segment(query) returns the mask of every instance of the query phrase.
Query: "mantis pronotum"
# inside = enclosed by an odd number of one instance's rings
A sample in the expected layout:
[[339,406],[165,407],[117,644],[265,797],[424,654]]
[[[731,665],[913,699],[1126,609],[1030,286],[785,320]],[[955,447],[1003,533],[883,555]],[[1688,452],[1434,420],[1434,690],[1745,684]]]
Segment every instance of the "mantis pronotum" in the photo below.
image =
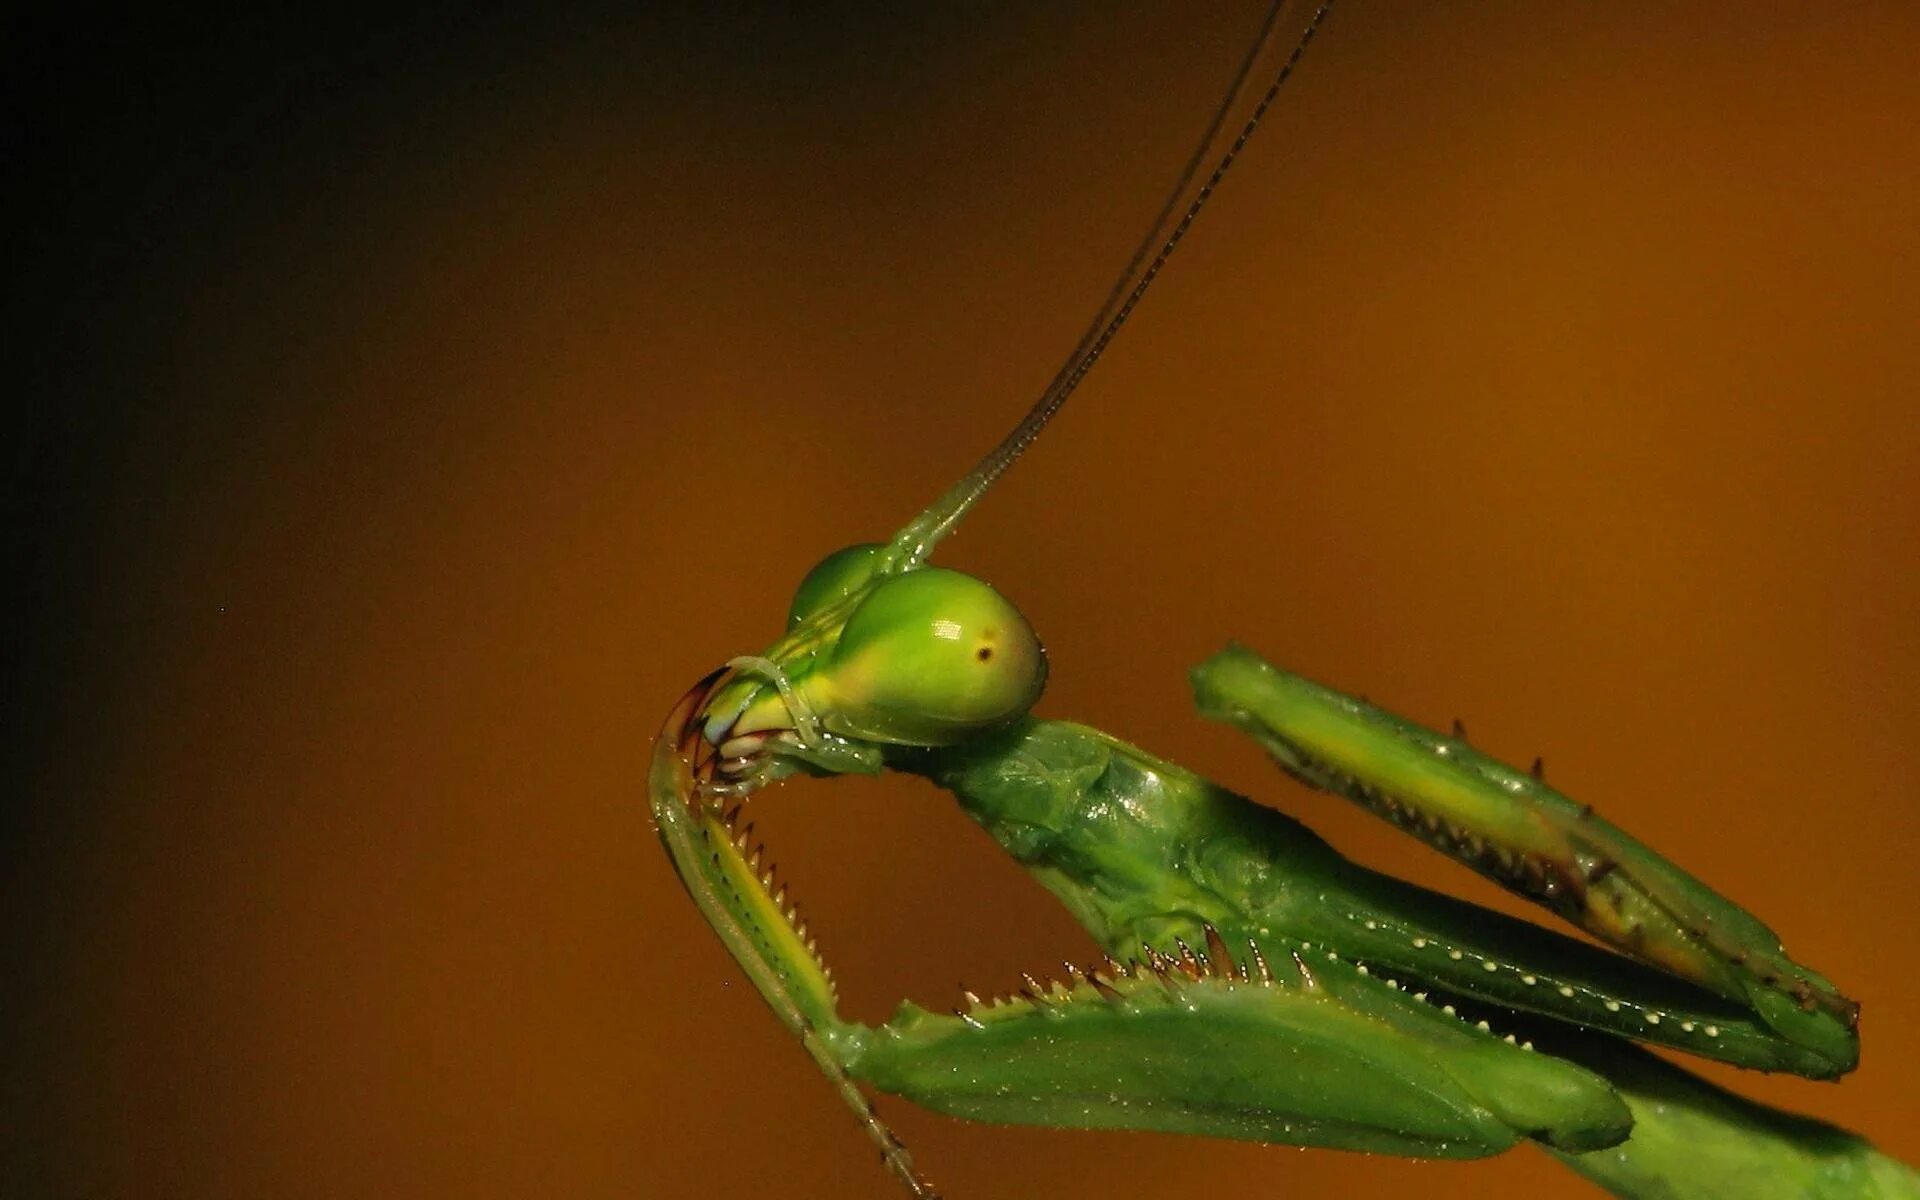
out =
[[[967,477],[887,543],[852,547],[826,558],[799,587],[784,638],[699,683],[674,711],[658,745],[651,787],[662,837],[697,903],[765,997],[848,1099],[909,1191],[933,1194],[858,1091],[858,1081],[958,1115],[1010,1122],[1173,1131],[1424,1156],[1477,1157],[1532,1139],[1621,1194],[1687,1194],[1686,1159],[1719,1155],[1712,1187],[1802,1195],[1823,1180],[1839,1195],[1913,1186],[1911,1177],[1854,1140],[1769,1133],[1758,1115],[1593,1034],[1634,1038],[1737,1064],[1830,1078],[1854,1065],[1856,1006],[1822,976],[1789,957],[1766,926],[1533,775],[1480,757],[1460,734],[1431,733],[1232,648],[1195,671],[1201,709],[1251,733],[1296,778],[1354,799],[1632,957],[1605,954],[1347,864],[1305,829],[1099,731],[1028,715],[1046,679],[1040,641],[1015,608],[984,582],[927,564],[935,544],[1029,442],[1090,367],[1178,241],[1320,22],[1321,9],[1279,69],[1237,84],[1188,175],[1088,332],[1027,420]],[[740,804],[762,785],[795,772],[828,775],[888,769],[922,775],[945,789],[1092,932],[1107,957],[998,1002],[970,998],[949,1017],[910,1006],[878,1029],[840,1019],[830,977],[744,828]]]

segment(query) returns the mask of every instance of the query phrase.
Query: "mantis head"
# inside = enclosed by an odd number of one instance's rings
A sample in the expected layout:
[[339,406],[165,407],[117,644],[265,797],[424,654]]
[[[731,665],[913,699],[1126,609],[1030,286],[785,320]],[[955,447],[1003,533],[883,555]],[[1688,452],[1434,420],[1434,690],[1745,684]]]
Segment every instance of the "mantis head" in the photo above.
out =
[[1018,720],[1037,701],[1047,677],[1046,657],[1036,633],[1018,610],[986,582],[958,571],[897,561],[886,544],[857,544],[828,555],[805,576],[791,603],[786,633],[762,655],[735,659],[690,719],[714,755],[702,788],[718,796],[742,795],[796,770],[830,774],[877,771],[884,746],[944,747]]

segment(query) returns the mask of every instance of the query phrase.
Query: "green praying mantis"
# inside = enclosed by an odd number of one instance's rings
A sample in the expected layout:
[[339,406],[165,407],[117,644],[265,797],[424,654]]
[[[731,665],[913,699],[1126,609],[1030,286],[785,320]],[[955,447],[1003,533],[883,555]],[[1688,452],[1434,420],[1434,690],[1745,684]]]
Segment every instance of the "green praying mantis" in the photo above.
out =
[[[649,799],[663,846],[696,905],[759,992],[843,1095],[908,1193],[935,1194],[867,1100],[862,1085],[956,1116],[1005,1123],[1172,1132],[1423,1157],[1477,1158],[1531,1141],[1624,1196],[1920,1196],[1920,1177],[1846,1133],[1751,1106],[1626,1043],[1645,1042],[1745,1067],[1833,1079],[1856,1065],[1858,1006],[1820,974],[1793,959],[1765,924],[1539,777],[1481,755],[1456,731],[1436,733],[1230,646],[1192,672],[1199,710],[1252,736],[1289,776],[1354,801],[1583,930],[1605,950],[1358,867],[1300,824],[1095,728],[1032,716],[1048,675],[1041,640],[1016,607],[985,581],[931,564],[933,549],[1039,434],[1102,354],[1191,226],[1322,25],[1322,4],[1261,90],[1251,84],[1279,29],[1277,3],[1170,199],[1089,328],[1032,410],[977,467],[889,540],[831,553],[798,586],[782,636],[759,654],[736,658],[695,685],[668,715],[650,764]],[[1005,997],[938,1014],[909,1003],[878,1027],[841,1018],[831,974],[742,815],[753,792],[788,777],[881,773],[917,774],[943,789],[1091,933],[1105,957]]]

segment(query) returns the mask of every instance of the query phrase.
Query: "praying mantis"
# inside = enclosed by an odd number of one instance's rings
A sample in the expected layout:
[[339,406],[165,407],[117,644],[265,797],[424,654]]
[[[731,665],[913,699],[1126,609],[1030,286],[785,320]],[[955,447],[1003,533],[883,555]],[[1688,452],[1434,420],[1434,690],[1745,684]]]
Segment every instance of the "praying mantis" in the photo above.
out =
[[[1254,737],[1290,776],[1358,802],[1615,948],[1605,953],[1355,867],[1297,824],[1098,730],[1030,715],[1047,675],[1038,635],[995,587],[930,563],[932,549],[1028,445],[1104,350],[1224,173],[1188,174],[1109,301],[1032,413],[978,468],[890,540],[830,554],[799,586],[780,640],[707,676],[668,715],[648,781],[659,835],[696,904],[763,996],[844,1095],[908,1191],[934,1194],[856,1086],[862,1083],[956,1115],[1013,1123],[1156,1130],[1430,1157],[1479,1157],[1532,1140],[1620,1195],[1918,1195],[1912,1174],[1836,1131],[1787,1128],[1616,1041],[1626,1037],[1742,1065],[1832,1078],[1857,1061],[1856,1006],[1826,978],[1790,957],[1766,926],[1541,779],[1478,754],[1460,732],[1435,734],[1231,647],[1195,671],[1199,707]],[[908,1005],[875,1028],[839,1017],[831,978],[752,839],[742,808],[754,792],[783,777],[887,771],[920,775],[945,790],[1088,929],[1107,956],[995,1003],[969,1001],[949,1017]],[[1325,15],[1321,9],[1225,153],[1229,164]],[[1249,75],[1243,70],[1202,150],[1219,141]]]

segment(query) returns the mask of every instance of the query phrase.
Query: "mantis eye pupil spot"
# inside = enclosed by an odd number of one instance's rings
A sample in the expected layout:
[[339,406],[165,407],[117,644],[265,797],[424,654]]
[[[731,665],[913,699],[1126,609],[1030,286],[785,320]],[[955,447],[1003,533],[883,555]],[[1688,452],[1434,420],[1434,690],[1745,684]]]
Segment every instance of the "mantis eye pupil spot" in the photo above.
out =
[[987,646],[982,646],[976,652],[976,657],[979,661],[984,662],[989,661],[993,655],[993,651],[991,647]]

